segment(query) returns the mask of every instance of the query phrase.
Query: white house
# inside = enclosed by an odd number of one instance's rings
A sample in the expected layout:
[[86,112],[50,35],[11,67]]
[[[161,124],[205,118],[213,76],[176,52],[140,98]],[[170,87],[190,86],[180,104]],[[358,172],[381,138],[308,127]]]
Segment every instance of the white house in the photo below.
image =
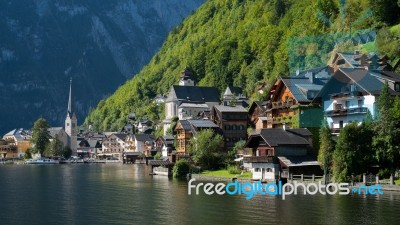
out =
[[163,121],[164,127],[164,136],[170,126],[171,122],[174,117],[188,118],[192,118],[197,116],[200,112],[207,111],[211,110],[212,107],[219,104],[220,100],[220,95],[218,89],[213,87],[204,87],[194,86],[194,80],[192,77],[192,73],[187,67],[182,73],[180,78],[179,85],[172,85],[168,95],[165,101],[165,120]]
[[373,118],[376,114],[376,102],[383,86],[385,81],[388,81],[390,92],[393,95],[400,95],[400,74],[386,71],[370,70],[362,68],[339,68],[324,87],[319,94],[323,103],[324,114],[330,127],[335,134],[339,133],[341,128],[352,122],[357,122],[361,123],[365,118],[368,112],[369,111]]

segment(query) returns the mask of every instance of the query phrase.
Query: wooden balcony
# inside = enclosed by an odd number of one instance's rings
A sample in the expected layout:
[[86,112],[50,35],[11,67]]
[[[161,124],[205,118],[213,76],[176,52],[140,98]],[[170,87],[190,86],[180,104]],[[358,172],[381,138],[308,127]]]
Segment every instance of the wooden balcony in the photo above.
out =
[[246,156],[243,158],[243,162],[248,163],[272,163],[274,158],[273,156]]

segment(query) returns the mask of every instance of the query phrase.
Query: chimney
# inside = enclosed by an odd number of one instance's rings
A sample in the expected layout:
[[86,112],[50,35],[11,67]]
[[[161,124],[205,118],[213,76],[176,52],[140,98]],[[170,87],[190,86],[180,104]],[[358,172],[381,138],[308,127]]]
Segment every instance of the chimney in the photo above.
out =
[[309,76],[310,83],[313,84],[314,83],[314,79],[315,77],[314,73],[311,72]]
[[288,128],[286,124],[283,124],[283,130],[285,130],[285,132]]

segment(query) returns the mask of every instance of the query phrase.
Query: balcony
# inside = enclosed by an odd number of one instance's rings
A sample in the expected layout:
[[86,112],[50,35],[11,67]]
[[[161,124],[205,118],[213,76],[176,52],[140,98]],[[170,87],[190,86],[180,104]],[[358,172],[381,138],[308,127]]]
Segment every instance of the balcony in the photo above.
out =
[[330,97],[332,100],[337,99],[347,98],[351,98],[363,96],[362,92],[358,91],[354,91],[350,92],[344,92],[332,94],[331,93]]
[[331,110],[325,111],[325,116],[330,117],[335,117],[351,115],[362,114],[366,114],[368,110],[368,108],[366,107],[348,108],[342,107],[343,108],[338,108],[334,110]]
[[272,163],[274,158],[273,156],[246,156],[243,158],[243,162],[246,163]]
[[289,108],[294,105],[294,101],[292,100],[290,100],[286,102],[273,102],[272,105],[272,109],[282,109]]

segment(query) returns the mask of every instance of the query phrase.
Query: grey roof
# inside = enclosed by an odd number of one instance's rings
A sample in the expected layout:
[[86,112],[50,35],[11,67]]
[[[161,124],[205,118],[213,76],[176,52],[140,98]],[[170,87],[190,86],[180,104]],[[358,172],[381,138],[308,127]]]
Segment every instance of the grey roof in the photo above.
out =
[[218,89],[213,87],[188,86],[183,86],[173,85],[171,88],[170,92],[167,99],[166,98],[166,102],[177,101],[203,102],[218,102],[220,101],[219,97],[220,95]]
[[209,108],[207,104],[203,103],[183,103],[181,104],[180,104],[178,108],[183,108],[187,107],[194,108],[207,108],[207,109]]
[[328,79],[321,79],[315,78],[315,84],[311,83],[309,78],[301,77],[290,77],[286,78],[281,78],[286,87],[288,88],[293,95],[294,98],[299,102],[310,102],[314,99],[311,99],[307,98],[307,91],[311,90],[312,91],[317,91],[319,92],[323,87],[323,85],[327,83]]
[[301,166],[318,166],[320,165],[316,158],[311,156],[285,156],[287,157],[282,156],[278,156],[278,159],[284,164],[288,167]]
[[184,120],[179,120],[179,122],[184,130],[186,131],[190,131],[192,128],[190,123],[188,122],[190,121]]
[[288,131],[281,128],[268,128],[266,129],[261,129],[260,133],[259,134],[269,146],[274,147],[272,146],[289,145],[309,145],[310,143],[304,138],[294,132],[294,133]]
[[292,129],[287,129],[287,131],[304,137],[312,136],[312,134],[308,129],[304,128],[290,128]]
[[214,106],[216,110],[218,110],[220,112],[243,112],[247,113],[247,111],[243,106],[239,105],[233,106],[218,105]]
[[218,126],[216,124],[209,120],[187,120],[191,125],[197,128],[218,128]]
[[56,134],[57,136],[62,129],[63,131],[63,127],[52,127],[48,128],[49,133],[52,138],[55,138]]
[[125,139],[127,135],[128,134],[120,133],[115,133],[114,135],[118,138],[122,140],[126,140]]
[[87,144],[88,143],[90,147],[95,147],[99,145],[99,142],[96,140],[87,140]]
[[156,138],[152,135],[148,134],[135,134],[134,136],[137,141],[145,142],[146,141],[154,141],[155,139]]
[[[341,68],[339,70],[348,77],[363,90],[371,94],[380,94],[385,79],[388,79],[387,76],[381,76],[383,75],[377,72],[379,71],[374,71],[361,69]],[[396,94],[396,92],[392,90],[391,91],[392,94]]]

